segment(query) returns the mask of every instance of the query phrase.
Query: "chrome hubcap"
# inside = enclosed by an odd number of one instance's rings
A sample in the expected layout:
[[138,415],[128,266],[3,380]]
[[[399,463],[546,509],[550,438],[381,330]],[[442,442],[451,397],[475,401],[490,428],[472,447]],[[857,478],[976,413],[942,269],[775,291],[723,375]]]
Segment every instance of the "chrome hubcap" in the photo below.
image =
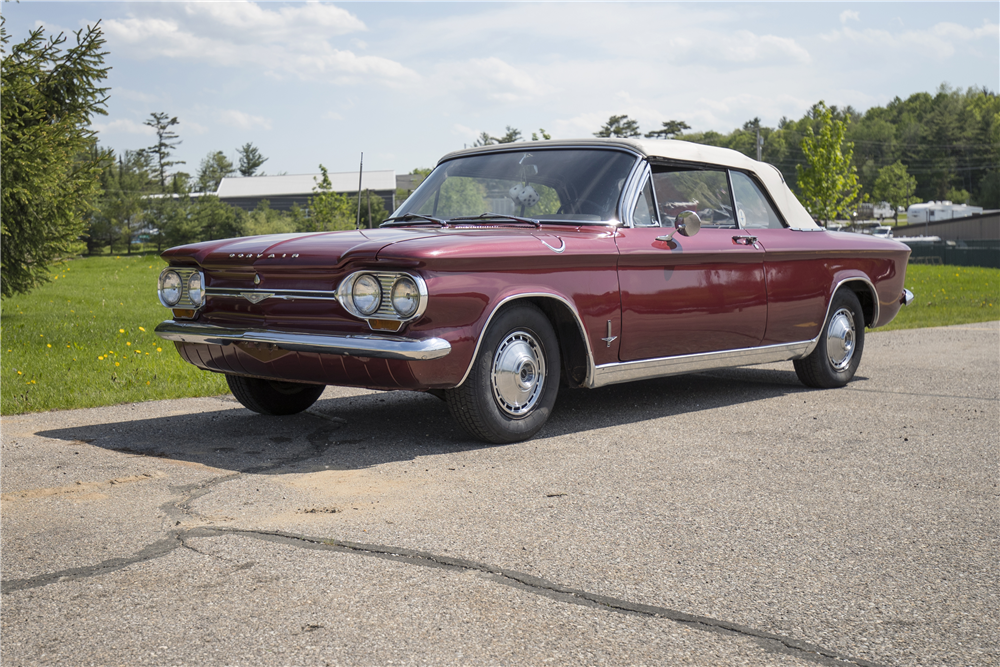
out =
[[850,363],[855,350],[855,325],[852,313],[847,309],[842,308],[832,315],[827,332],[827,352],[829,360],[835,370],[840,371],[846,368]]
[[492,390],[498,406],[507,414],[517,417],[526,415],[534,408],[541,394],[545,378],[545,363],[543,351],[537,340],[530,333],[519,331],[510,334],[501,342],[494,357],[491,375]]

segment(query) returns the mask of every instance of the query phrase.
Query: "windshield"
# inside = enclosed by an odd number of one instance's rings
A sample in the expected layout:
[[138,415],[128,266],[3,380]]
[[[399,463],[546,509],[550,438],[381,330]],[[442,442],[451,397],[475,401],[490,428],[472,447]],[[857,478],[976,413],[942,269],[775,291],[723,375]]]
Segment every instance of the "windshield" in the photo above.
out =
[[617,205],[625,182],[637,159],[634,155],[615,150],[577,149],[537,149],[490,153],[457,158],[441,164],[432,173],[393,215],[394,218],[411,214],[445,220],[483,216],[512,216],[553,221],[603,222],[616,219]]

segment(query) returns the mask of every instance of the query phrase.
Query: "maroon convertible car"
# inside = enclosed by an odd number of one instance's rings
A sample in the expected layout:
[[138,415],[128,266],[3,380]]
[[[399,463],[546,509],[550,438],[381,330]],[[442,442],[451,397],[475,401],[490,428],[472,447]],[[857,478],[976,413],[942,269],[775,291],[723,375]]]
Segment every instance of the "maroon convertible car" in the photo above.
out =
[[166,250],[169,267],[159,276],[158,298],[174,315],[156,329],[190,364],[226,375],[233,394],[248,409],[265,414],[292,414],[311,407],[326,385],[429,391],[446,400],[453,417],[474,437],[499,444],[532,438],[549,418],[560,386],[595,388],[610,384],[718,368],[790,360],[804,385],[836,388],[852,380],[862,356],[865,328],[886,325],[914,296],[903,287],[909,248],[897,241],[818,228],[773,167],[733,151],[683,142],[611,139],[514,143],[465,150],[446,155],[422,184],[378,229],[249,237],[199,243]]

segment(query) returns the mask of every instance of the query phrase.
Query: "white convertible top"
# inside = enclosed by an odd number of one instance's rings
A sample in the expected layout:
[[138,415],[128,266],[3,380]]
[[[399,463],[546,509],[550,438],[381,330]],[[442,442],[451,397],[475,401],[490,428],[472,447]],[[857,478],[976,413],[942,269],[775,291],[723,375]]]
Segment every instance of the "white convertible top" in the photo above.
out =
[[787,186],[781,173],[772,165],[754,160],[735,150],[675,140],[631,139],[606,139],[593,138],[574,140],[555,140],[494,145],[461,150],[450,153],[442,158],[440,162],[464,155],[485,152],[516,150],[522,147],[553,148],[620,147],[640,154],[648,158],[669,160],[721,166],[752,173],[766,188],[789,226],[796,229],[821,229]]

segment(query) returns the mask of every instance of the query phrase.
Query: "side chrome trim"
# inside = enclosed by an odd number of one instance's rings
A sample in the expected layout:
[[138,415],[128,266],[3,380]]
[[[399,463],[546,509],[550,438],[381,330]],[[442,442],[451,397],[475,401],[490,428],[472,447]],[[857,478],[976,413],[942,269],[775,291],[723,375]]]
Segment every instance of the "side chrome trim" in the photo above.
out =
[[411,361],[429,360],[443,357],[451,352],[450,342],[439,338],[413,339],[395,336],[377,335],[329,335],[310,333],[293,333],[274,331],[230,328],[203,324],[166,320],[156,327],[154,333],[168,341],[220,345],[243,342],[273,345],[284,350]]
[[608,364],[596,367],[589,388],[596,388],[614,384],[723,368],[785,361],[808,356],[820,338],[809,341],[731,350]]
[[470,373],[480,350],[484,336],[497,312],[505,305],[514,300],[530,298],[545,298],[557,300],[567,306],[575,319],[587,353],[587,375],[582,386],[588,387],[592,385],[594,374],[595,364],[590,342],[580,316],[574,305],[565,298],[551,293],[521,293],[508,296],[497,304],[487,319],[478,337],[474,351],[468,366],[457,387],[463,385]]

